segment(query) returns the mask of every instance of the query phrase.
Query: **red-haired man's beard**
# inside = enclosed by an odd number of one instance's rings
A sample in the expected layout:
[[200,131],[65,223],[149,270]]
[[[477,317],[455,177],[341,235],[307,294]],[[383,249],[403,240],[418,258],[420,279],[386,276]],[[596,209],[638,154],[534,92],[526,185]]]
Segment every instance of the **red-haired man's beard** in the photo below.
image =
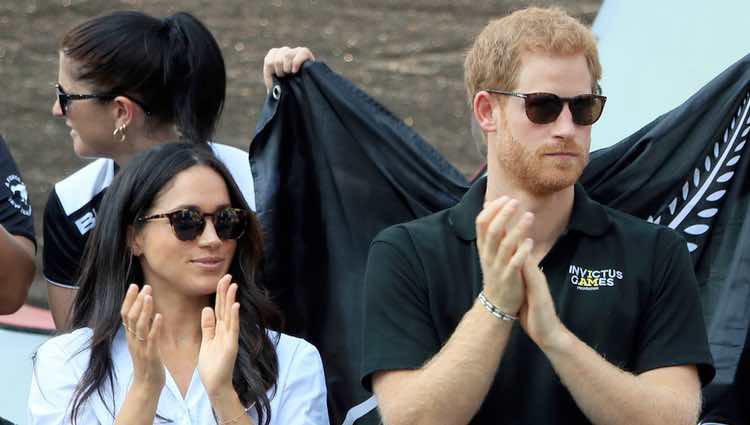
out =
[[497,147],[499,164],[505,176],[514,180],[514,184],[536,196],[545,196],[559,191],[574,185],[578,180],[588,160],[589,153],[573,140],[561,140],[542,145],[533,150],[528,149],[523,143],[511,137],[507,137],[500,141]]

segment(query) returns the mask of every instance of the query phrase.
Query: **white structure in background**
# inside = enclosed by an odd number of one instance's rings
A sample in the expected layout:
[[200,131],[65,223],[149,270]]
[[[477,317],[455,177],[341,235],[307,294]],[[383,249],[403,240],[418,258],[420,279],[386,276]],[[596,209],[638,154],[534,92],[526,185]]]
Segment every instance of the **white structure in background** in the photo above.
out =
[[703,0],[604,0],[592,28],[599,39],[599,49],[603,70],[602,89],[608,98],[602,118],[592,128],[592,151],[609,146],[630,135],[660,115],[676,107],[729,66],[750,52],[750,45],[747,41],[747,21],[750,14],[750,0],[719,0],[710,2]]
[[29,394],[30,382],[33,371],[32,357],[38,348],[47,340],[49,336],[24,331],[10,330],[0,327],[0,339],[3,347],[0,351],[0,361],[2,365],[2,374],[0,374],[4,387],[0,392],[0,417],[8,420],[17,425],[27,425],[27,403]]

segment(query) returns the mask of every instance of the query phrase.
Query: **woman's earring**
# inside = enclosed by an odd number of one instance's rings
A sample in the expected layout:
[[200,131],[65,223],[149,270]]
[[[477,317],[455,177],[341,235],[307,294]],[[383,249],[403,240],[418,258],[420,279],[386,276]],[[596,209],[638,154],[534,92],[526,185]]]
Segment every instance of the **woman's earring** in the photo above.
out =
[[125,143],[126,141],[126,125],[120,125],[122,126],[116,128],[113,132],[113,137],[118,141],[121,143]]

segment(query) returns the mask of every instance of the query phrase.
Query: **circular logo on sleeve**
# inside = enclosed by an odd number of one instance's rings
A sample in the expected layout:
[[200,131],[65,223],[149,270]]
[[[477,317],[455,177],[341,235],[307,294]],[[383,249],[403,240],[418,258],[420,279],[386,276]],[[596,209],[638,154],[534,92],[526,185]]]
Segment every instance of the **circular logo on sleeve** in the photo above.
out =
[[25,184],[24,184],[19,176],[12,174],[5,179],[5,185],[10,191],[11,195],[8,199],[9,203],[23,214],[27,216],[31,216],[31,208],[28,197],[28,192]]

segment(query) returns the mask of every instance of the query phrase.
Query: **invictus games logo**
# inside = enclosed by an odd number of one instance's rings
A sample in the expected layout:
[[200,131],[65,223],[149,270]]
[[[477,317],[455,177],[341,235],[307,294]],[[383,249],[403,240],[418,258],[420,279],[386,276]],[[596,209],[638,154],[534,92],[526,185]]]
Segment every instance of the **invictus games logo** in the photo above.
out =
[[17,209],[23,214],[27,216],[31,216],[31,207],[29,203],[28,194],[26,186],[22,181],[20,177],[14,174],[10,174],[5,180],[5,185],[10,191],[11,195],[8,200],[11,205]]
[[623,279],[623,275],[622,271],[614,269],[606,269],[592,270],[574,265],[570,265],[569,269],[570,281],[578,290],[597,290],[603,287],[613,287],[617,283]]

